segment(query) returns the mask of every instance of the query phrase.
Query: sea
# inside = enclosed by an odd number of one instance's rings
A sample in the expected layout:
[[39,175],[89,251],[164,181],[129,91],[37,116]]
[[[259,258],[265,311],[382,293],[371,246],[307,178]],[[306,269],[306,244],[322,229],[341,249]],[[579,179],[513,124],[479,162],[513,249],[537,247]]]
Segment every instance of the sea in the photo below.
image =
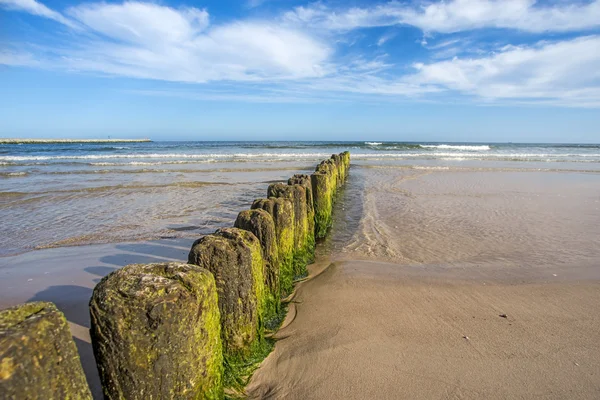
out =
[[[369,210],[369,198],[386,190],[404,196],[393,203],[389,213],[404,213],[410,193],[408,180],[434,173],[436,178],[426,178],[438,189],[467,172],[487,179],[468,181],[483,188],[495,181],[512,185],[511,174],[535,172],[541,177],[546,173],[557,173],[571,183],[579,182],[586,187],[594,207],[598,190],[589,185],[587,175],[595,182],[600,172],[600,144],[560,144],[385,142],[372,141],[350,142],[182,142],[166,141],[161,142],[116,143],[0,144],[0,219],[3,225],[0,240],[0,256],[9,256],[43,248],[117,242],[175,238],[194,238],[232,224],[238,212],[249,207],[254,199],[264,197],[269,183],[284,181],[295,173],[310,174],[318,162],[332,154],[347,150],[351,152],[352,162],[348,193],[340,203],[345,229],[339,236],[344,240],[337,244],[347,251],[380,257],[406,257],[391,246],[380,246],[388,239],[374,225],[378,210]],[[412,254],[410,261],[426,261],[428,254],[425,246]],[[473,188],[453,186],[456,196]],[[386,181],[397,179],[398,185],[386,188]],[[472,232],[475,246],[478,232]],[[424,221],[414,221],[416,228]],[[497,172],[505,173],[496,180]]]

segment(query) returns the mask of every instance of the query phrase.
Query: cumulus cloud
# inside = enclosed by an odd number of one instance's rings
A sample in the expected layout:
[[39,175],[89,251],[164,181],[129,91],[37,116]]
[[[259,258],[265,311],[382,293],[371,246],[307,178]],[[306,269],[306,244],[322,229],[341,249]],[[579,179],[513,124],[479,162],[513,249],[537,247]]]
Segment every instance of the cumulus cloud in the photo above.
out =
[[544,5],[535,0],[452,0],[448,1],[414,3],[410,7],[404,3],[392,2],[364,8],[331,9],[319,3],[306,7],[302,6],[286,13],[283,18],[290,23],[303,24],[330,30],[348,30],[371,27],[401,25],[414,26],[428,32],[450,33],[483,28],[500,28],[515,29],[530,32],[561,32],[586,30],[600,27],[600,0],[596,0],[586,3],[565,4],[563,3]]

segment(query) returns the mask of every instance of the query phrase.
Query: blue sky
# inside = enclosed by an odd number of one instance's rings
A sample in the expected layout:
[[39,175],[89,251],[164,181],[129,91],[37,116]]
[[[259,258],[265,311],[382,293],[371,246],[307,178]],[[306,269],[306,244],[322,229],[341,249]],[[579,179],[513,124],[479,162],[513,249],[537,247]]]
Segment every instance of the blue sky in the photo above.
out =
[[149,2],[0,0],[0,137],[150,137],[157,140],[180,139],[217,140],[230,139],[283,140],[287,139],[600,142],[600,0],[573,1],[497,0],[396,1],[388,2],[341,1],[304,2],[283,0]]

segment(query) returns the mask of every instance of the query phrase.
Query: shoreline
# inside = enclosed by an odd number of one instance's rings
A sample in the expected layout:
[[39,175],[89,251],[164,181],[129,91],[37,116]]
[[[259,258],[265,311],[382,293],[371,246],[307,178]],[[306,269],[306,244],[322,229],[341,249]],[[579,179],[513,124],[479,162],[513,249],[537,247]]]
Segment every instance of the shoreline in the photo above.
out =
[[6,139],[0,138],[0,144],[53,144],[57,143],[61,144],[78,143],[141,143],[152,142],[152,139],[26,139],[10,138]]

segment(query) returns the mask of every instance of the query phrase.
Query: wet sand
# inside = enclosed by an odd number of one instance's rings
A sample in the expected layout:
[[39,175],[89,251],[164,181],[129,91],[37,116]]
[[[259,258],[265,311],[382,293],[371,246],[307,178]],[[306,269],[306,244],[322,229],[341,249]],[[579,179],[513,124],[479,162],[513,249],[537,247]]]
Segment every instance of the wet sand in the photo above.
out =
[[302,285],[297,292],[293,322],[277,334],[279,340],[274,351],[255,374],[248,389],[251,398],[288,399],[434,399],[532,399],[595,399],[600,397],[600,311],[600,281],[549,280],[526,283],[501,282],[490,280],[464,280],[438,276],[422,277],[413,269],[391,264],[364,262],[342,262],[333,264],[317,278]]
[[313,273],[324,272],[299,286],[290,315],[291,322],[275,336],[279,339],[274,351],[255,374],[247,390],[251,398],[272,399],[459,399],[600,399],[600,174],[564,173],[532,171],[417,169],[370,165],[353,169],[337,213],[331,240],[321,247],[321,264],[313,267]]

